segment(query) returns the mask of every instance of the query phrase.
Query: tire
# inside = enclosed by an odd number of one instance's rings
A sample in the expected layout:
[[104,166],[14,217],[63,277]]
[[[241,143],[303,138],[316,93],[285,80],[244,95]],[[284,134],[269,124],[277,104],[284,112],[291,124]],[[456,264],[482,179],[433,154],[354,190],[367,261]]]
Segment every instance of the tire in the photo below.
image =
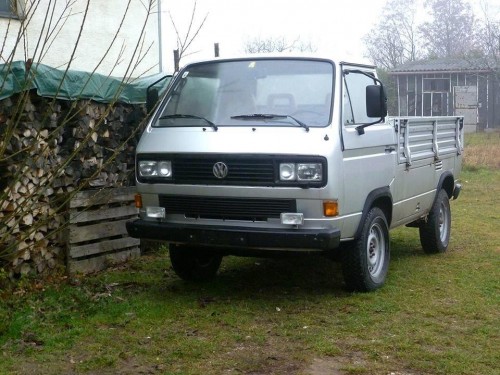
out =
[[441,189],[438,194],[425,221],[419,226],[420,242],[425,253],[430,254],[442,253],[446,251],[449,243],[451,226],[451,213],[448,195],[444,189]]
[[171,244],[169,247],[169,251],[171,263],[174,270],[177,275],[184,280],[189,281],[207,281],[213,279],[216,275],[222,260],[222,255],[215,252],[211,248],[206,248],[182,245],[177,245]]
[[362,226],[361,235],[348,246],[344,249],[342,263],[343,275],[347,288],[352,291],[367,292],[375,290],[381,287],[385,282],[390,260],[390,245],[388,224],[385,216],[382,210],[377,207],[372,207],[368,213]]

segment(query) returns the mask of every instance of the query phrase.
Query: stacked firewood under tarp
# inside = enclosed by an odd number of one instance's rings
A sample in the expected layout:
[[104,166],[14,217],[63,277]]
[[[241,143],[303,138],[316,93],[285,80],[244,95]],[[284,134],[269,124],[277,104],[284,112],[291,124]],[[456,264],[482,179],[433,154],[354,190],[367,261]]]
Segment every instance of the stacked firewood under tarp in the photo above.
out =
[[108,105],[87,100],[69,101],[41,98],[32,91],[15,95],[0,102],[0,268],[7,268],[12,276],[30,273],[41,273],[58,265],[64,265],[65,227],[69,200],[80,190],[127,186],[133,182],[134,152],[145,114],[142,106],[122,104]]

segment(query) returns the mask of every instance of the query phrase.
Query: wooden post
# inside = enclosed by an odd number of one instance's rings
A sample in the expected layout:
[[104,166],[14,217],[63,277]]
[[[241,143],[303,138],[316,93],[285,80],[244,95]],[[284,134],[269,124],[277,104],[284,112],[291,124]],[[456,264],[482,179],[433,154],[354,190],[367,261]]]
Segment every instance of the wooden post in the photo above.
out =
[[179,70],[179,65],[180,61],[179,50],[177,49],[173,51],[174,57],[174,66],[175,72],[178,72]]

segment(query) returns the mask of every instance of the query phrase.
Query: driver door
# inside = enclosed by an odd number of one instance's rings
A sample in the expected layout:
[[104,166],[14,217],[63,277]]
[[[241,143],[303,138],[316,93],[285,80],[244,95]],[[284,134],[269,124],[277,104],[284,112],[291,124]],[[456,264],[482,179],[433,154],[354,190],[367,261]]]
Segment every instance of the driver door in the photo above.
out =
[[[342,89],[342,114],[341,133],[343,148],[345,207],[349,208],[347,215],[351,214],[356,216],[362,212],[365,201],[369,194],[376,189],[388,187],[392,192],[392,184],[394,180],[396,161],[396,133],[394,127],[387,121],[365,127],[364,134],[359,135],[356,129],[358,125],[374,122],[379,119],[367,117],[366,104],[366,86],[375,85],[376,81],[365,75],[351,71],[364,69],[357,66],[342,65],[343,78]],[[368,74],[373,73],[372,69],[365,68]]]

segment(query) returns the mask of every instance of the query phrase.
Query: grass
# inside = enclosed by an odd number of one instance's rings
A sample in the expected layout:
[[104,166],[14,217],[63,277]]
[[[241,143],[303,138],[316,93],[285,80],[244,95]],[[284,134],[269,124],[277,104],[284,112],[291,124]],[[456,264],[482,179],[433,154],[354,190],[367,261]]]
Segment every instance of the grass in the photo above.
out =
[[468,134],[465,140],[466,153],[465,153],[464,158],[465,170],[476,170],[484,168],[500,169],[500,132],[492,132],[488,133],[478,133]]
[[[391,232],[392,257],[388,280],[384,288],[370,294],[351,294],[344,291],[339,265],[316,257],[281,260],[267,260],[251,258],[225,258],[219,276],[214,282],[202,284],[185,283],[176,277],[170,267],[166,249],[160,249],[126,265],[92,276],[76,278],[61,277],[43,284],[25,279],[13,290],[5,291],[0,301],[0,374],[56,374],[67,373],[90,374],[140,373],[155,374],[322,374],[498,374],[500,339],[499,287],[500,251],[499,211],[500,181],[499,157],[500,139],[497,134],[475,134],[466,138],[466,155],[481,154],[482,147],[489,150],[487,159],[466,159],[462,180],[464,187],[460,198],[452,203],[452,237],[448,253],[433,256],[423,255],[416,229],[402,228]],[[494,154],[497,161],[488,160]]]

